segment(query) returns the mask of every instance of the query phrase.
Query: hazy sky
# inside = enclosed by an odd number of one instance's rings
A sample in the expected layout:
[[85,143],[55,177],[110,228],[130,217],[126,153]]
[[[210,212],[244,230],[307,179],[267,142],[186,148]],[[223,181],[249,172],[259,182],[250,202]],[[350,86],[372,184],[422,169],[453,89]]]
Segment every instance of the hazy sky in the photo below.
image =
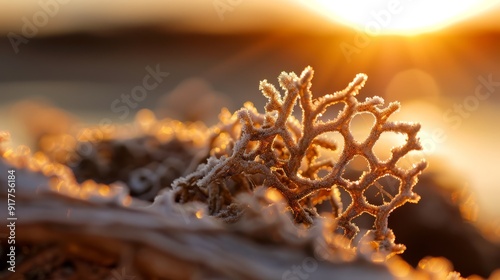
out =
[[[435,14],[451,13],[453,9],[432,5],[432,1],[423,0],[419,1],[401,0],[369,1],[370,7],[357,4],[363,0],[350,1],[355,4],[340,5],[335,0],[330,3],[338,15],[325,8],[320,2],[329,2],[325,0],[275,0],[271,1],[261,0],[171,0],[167,1],[147,0],[110,0],[106,1],[88,0],[24,0],[20,1],[0,0],[0,33],[14,32],[19,34],[30,25],[35,26],[37,35],[83,30],[104,31],[110,28],[134,25],[160,24],[170,29],[199,32],[237,32],[282,29],[300,30],[319,33],[337,31],[343,27],[341,17],[355,16],[359,19],[364,17],[367,21],[372,19],[373,13],[387,8],[388,3],[396,2],[399,6],[408,7],[399,14],[397,19],[425,19]],[[461,29],[493,29],[500,30],[500,23],[497,19],[500,9],[499,1],[485,0],[462,0],[469,3],[470,12],[460,16],[467,18],[459,25]],[[424,3],[419,8],[415,3]],[[368,7],[363,10],[357,6]],[[447,1],[437,1],[441,4]],[[460,19],[456,16],[455,21]]]

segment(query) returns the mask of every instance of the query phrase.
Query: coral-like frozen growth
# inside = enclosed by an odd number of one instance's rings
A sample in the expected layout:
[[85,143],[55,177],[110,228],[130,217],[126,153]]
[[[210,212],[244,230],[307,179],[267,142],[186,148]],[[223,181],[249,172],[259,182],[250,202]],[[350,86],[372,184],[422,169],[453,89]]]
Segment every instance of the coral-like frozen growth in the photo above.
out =
[[[388,121],[389,116],[399,109],[399,103],[393,102],[385,106],[382,98],[376,96],[359,102],[356,96],[367,80],[366,74],[358,74],[346,88],[340,91],[314,99],[310,90],[314,71],[308,66],[299,77],[294,73],[282,73],[279,77],[279,83],[285,94],[280,93],[273,85],[264,80],[260,85],[260,90],[268,99],[264,113],[259,113],[251,103],[247,103],[244,107],[232,115],[225,111],[221,114],[221,122],[213,131],[211,157],[194,172],[173,182],[173,186],[177,193],[177,200],[183,203],[191,201],[203,201],[207,203],[211,214],[221,216],[231,221],[231,215],[238,216],[238,206],[234,196],[238,192],[253,191],[256,180],[261,180],[264,187],[276,189],[282,195],[293,214],[295,222],[310,225],[314,223],[314,217],[318,216],[315,206],[324,201],[329,201],[338,226],[342,228],[346,237],[352,240],[359,230],[352,220],[365,212],[375,217],[374,228],[365,235],[364,240],[383,255],[401,253],[406,247],[394,243],[395,238],[388,226],[388,217],[393,210],[407,202],[417,202],[420,197],[411,190],[417,181],[417,177],[426,166],[425,160],[407,170],[398,167],[396,163],[410,151],[422,149],[417,134],[420,128],[419,124]],[[399,180],[399,192],[381,205],[374,205],[368,202],[364,192],[373,185],[384,191],[378,179],[389,175]],[[386,132],[407,134],[405,145],[392,148],[390,158],[382,162],[372,150],[380,135]],[[358,143],[350,129],[351,120],[359,113],[368,113],[374,116],[375,122],[366,140]],[[370,169],[355,181],[344,178],[343,174],[350,161],[357,156],[365,157]],[[339,133],[343,138],[344,144],[338,160],[332,160],[325,151],[335,151],[339,147],[331,138],[327,137],[327,133]],[[340,103],[345,105],[334,119],[324,121],[321,117],[328,107]],[[339,188],[343,188],[351,197],[352,203],[344,210],[341,203]],[[293,110],[298,102],[302,112],[301,121],[292,115]],[[320,176],[320,170],[326,170],[328,175]]]

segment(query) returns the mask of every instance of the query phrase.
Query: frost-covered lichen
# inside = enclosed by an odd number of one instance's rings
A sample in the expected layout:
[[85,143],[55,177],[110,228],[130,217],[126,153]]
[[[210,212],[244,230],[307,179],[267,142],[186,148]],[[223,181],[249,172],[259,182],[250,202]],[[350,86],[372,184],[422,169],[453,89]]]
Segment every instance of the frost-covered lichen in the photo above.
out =
[[[335,219],[347,238],[352,239],[359,230],[352,220],[365,212],[375,217],[374,228],[364,236],[376,250],[386,255],[403,252],[405,246],[394,243],[395,238],[388,226],[388,217],[393,210],[407,202],[417,202],[420,197],[411,190],[417,181],[417,177],[426,166],[425,160],[407,170],[398,167],[396,163],[410,151],[422,149],[417,134],[420,128],[419,124],[388,121],[389,116],[399,109],[399,103],[393,102],[384,107],[384,100],[376,96],[359,102],[356,96],[367,80],[366,74],[358,74],[346,88],[340,91],[314,99],[310,90],[314,71],[308,66],[299,77],[294,73],[282,73],[279,77],[279,83],[285,94],[280,93],[274,86],[266,81],[261,81],[260,88],[268,100],[264,113],[259,113],[250,102],[232,115],[226,111],[221,114],[221,122],[213,131],[211,157],[194,172],[173,182],[173,187],[177,192],[179,201],[184,203],[195,200],[208,202],[210,214],[232,218],[230,213],[238,213],[234,209],[238,207],[234,194],[243,191],[252,191],[256,180],[261,179],[264,187],[276,189],[282,194],[293,214],[295,222],[309,225],[314,223],[314,217],[318,216],[315,206],[324,201],[330,201]],[[373,205],[367,201],[364,192],[372,185],[383,188],[377,180],[384,176],[391,176],[399,180],[399,192],[381,205]],[[372,148],[384,132],[402,133],[407,135],[405,144],[392,149],[390,158],[384,161],[378,159]],[[368,113],[374,116],[375,122],[366,140],[359,142],[355,139],[350,129],[350,121],[359,113]],[[343,174],[350,161],[357,156],[362,156],[368,163],[370,169],[355,181],[344,178]],[[327,137],[327,133],[340,133],[344,142],[338,161],[321,154],[326,150],[337,150],[338,146],[331,138]],[[324,121],[320,118],[327,108],[338,103],[345,105],[334,119]],[[353,202],[343,210],[338,188],[343,188],[350,196]],[[291,113],[298,102],[302,111],[301,122]],[[327,170],[327,175],[319,176],[320,170]]]

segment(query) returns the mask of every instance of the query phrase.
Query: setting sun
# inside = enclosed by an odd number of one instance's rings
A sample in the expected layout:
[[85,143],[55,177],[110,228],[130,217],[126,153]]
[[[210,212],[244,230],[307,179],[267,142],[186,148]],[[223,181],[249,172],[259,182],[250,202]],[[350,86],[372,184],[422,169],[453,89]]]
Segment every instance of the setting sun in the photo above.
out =
[[392,0],[388,1],[382,0],[373,1],[355,0],[347,2],[343,1],[316,0],[307,3],[307,5],[335,21],[361,30],[371,35],[391,34],[412,35],[434,31],[460,21],[487,9],[493,1],[489,0],[467,0],[461,1],[445,0],[441,1],[423,0],[419,1],[405,0]]

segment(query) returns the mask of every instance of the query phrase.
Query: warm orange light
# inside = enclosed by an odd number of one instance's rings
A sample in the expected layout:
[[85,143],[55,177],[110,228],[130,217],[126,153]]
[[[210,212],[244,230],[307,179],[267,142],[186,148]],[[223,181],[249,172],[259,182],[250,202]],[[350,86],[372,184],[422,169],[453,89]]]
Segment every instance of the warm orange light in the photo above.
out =
[[203,216],[203,211],[202,210],[198,210],[195,214],[198,219],[201,219]]
[[495,1],[487,0],[465,0],[461,1],[447,0],[438,1],[430,0],[421,0],[417,1],[405,0],[359,0],[345,1],[316,0],[312,1],[301,1],[320,13],[336,21],[357,29],[370,35],[396,34],[405,35],[413,35],[437,30],[476,14],[487,9]]
[[111,192],[110,187],[106,185],[101,185],[98,190],[100,195],[104,196],[108,196]]
[[411,272],[412,272],[412,267],[406,262],[400,258],[396,257],[392,257],[394,258],[389,259],[387,264],[388,264],[389,269],[396,277],[401,278],[409,277]]
[[132,202],[132,197],[130,196],[126,196],[122,201],[123,205],[126,206],[130,206]]
[[145,132],[149,131],[152,126],[157,122],[156,118],[154,114],[151,110],[145,109],[141,109],[136,115],[136,120],[141,128]]
[[6,131],[0,131],[0,142],[5,141],[9,141],[11,136],[10,137],[10,133]]
[[267,199],[268,199],[273,202],[277,202],[283,200],[283,196],[276,190],[271,188],[267,190],[265,195]]

